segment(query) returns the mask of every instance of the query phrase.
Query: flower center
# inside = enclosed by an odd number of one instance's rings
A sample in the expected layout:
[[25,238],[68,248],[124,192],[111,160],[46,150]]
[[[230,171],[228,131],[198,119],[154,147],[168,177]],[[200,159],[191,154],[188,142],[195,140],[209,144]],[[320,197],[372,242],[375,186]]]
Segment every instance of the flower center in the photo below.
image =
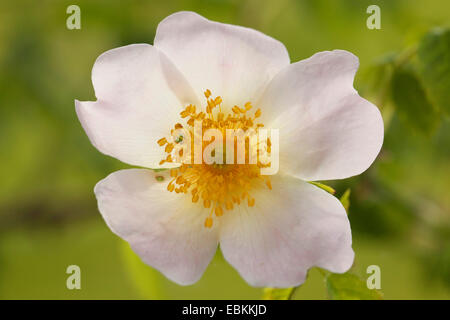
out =
[[[251,132],[255,137],[264,125],[260,123],[256,123],[256,119],[261,116],[261,110],[257,109],[250,117],[252,104],[248,101],[243,108],[235,106],[227,113],[222,112],[222,98],[218,96],[212,99],[210,90],[205,90],[206,104],[206,112],[201,111],[197,112],[194,105],[187,106],[180,114],[187,124],[177,123],[170,132],[172,136],[161,138],[157,143],[164,148],[167,155],[166,159],[160,161],[160,165],[166,163],[180,163],[179,167],[170,170],[171,180],[166,189],[171,192],[189,194],[192,198],[192,203],[198,203],[204,207],[210,209],[209,215],[205,218],[204,227],[212,228],[214,218],[220,217],[227,211],[231,211],[235,206],[244,205],[252,208],[255,204],[255,199],[251,194],[255,189],[263,187],[272,188],[269,176],[260,174],[261,168],[270,166],[270,163],[263,163],[260,158],[261,154],[261,140],[259,143],[248,134],[241,138],[241,145],[243,152],[239,153],[238,137],[232,136],[232,143],[226,142],[230,131]],[[203,134],[212,128],[223,140],[219,147],[210,150],[213,142],[217,143],[217,135],[207,140]],[[264,152],[269,155],[271,151],[271,140],[266,137]],[[200,163],[196,163],[196,148],[200,149],[202,157]],[[212,156],[215,160],[205,161],[204,157],[205,153]],[[242,163],[236,160],[239,154],[246,161]],[[184,161],[179,160],[184,156]],[[252,163],[251,159],[255,159]]]

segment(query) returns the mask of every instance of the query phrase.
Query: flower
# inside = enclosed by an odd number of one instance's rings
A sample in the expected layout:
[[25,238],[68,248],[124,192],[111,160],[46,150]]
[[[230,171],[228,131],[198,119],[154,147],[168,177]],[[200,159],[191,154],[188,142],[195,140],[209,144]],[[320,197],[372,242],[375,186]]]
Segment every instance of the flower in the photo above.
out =
[[[307,59],[291,64],[287,51],[282,43],[255,30],[210,21],[192,12],[178,12],[164,19],[158,26],[154,44],[134,44],[107,51],[96,60],[91,74],[97,101],[75,102],[77,115],[92,144],[101,152],[132,165],[149,168],[172,168],[156,172],[145,168],[115,171],[95,186],[99,210],[112,231],[127,241],[144,262],[160,271],[171,280],[185,286],[198,281],[220,245],[224,257],[252,286],[288,287],[303,284],[309,267],[316,266],[338,273],[347,272],[354,260],[350,225],[344,208],[336,198],[307,181],[342,179],[362,173],[371,165],[381,148],[383,137],[383,123],[379,110],[371,103],[360,97],[353,87],[353,79],[359,65],[358,58],[347,51],[337,50],[318,53]],[[181,164],[173,157],[175,146],[184,137],[170,138],[170,131],[183,128],[191,135],[193,122],[202,119],[207,128],[279,128],[279,173],[271,176],[262,176],[254,165]]]

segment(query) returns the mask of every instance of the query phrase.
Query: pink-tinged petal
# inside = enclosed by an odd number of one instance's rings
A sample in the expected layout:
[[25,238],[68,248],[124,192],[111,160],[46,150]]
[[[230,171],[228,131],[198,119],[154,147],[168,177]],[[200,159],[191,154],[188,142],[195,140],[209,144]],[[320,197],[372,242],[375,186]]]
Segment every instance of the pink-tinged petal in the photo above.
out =
[[131,169],[114,172],[96,185],[95,192],[101,214],[112,231],[125,240],[129,242],[132,248],[145,263],[157,269],[170,279],[182,285],[194,284],[200,278],[214,255],[218,244],[218,237],[217,226],[210,229],[204,227],[204,220],[208,213],[203,212],[201,206],[193,204],[187,196],[171,193],[166,190],[168,179],[163,182],[157,180],[156,176],[168,176],[160,172],[156,173],[145,169]]
[[239,210],[230,212],[224,215],[221,223],[220,246],[224,256],[229,263],[234,266],[245,280],[253,286],[286,287],[297,286],[304,282],[308,269],[313,266],[321,267],[337,273],[342,273],[347,271],[353,263],[354,255],[351,245],[351,230],[345,209],[337,199],[328,193],[310,184],[292,177],[282,177],[277,175],[272,177],[272,190],[264,189],[255,194],[256,202],[254,207],[250,208],[241,206]]
[[154,44],[168,56],[186,77],[199,96],[207,89],[211,90],[213,94],[222,96],[225,107],[242,106],[247,102],[258,97],[272,77],[289,64],[290,60],[286,49],[282,43],[253,29],[210,21],[193,12],[178,12],[164,19],[158,26]]
[[360,174],[370,166],[380,151],[383,140],[383,122],[378,108],[368,101],[360,97],[353,87],[353,79],[359,65],[358,58],[349,52],[338,50],[328,52],[320,52],[307,59],[293,64],[281,71],[271,82],[259,102],[262,112],[262,120],[268,127],[280,129],[280,170],[308,181],[340,179]]
[[100,151],[129,164],[153,168],[159,167],[159,162],[166,156],[163,149],[157,144],[157,140],[170,134],[170,129],[179,119],[179,113],[186,104],[198,102],[195,95],[187,82],[166,56],[153,46],[145,44],[137,44],[118,48],[103,53],[95,62],[92,73],[92,80],[96,96],[98,100],[94,102],[85,102],[75,101],[77,115],[91,142]]

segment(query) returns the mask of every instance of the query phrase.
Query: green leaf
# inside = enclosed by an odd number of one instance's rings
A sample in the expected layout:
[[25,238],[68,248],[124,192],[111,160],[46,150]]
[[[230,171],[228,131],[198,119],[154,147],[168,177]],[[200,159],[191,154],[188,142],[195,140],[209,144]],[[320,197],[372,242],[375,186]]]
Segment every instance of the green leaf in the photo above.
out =
[[380,291],[375,289],[368,289],[365,281],[356,275],[351,273],[345,273],[343,274],[328,274],[325,279],[328,293],[330,299],[335,300],[382,300],[382,295]]
[[351,190],[352,189],[348,188],[341,197],[340,200],[342,204],[347,212],[348,214],[348,210],[350,205],[350,201],[349,197],[350,197]]
[[263,296],[262,299],[265,300],[290,300],[292,297],[296,289],[296,287],[291,287],[293,288],[264,288]]
[[314,185],[332,194],[335,194],[335,190],[331,187],[327,185],[317,182],[309,182],[309,183]]
[[417,131],[424,134],[431,134],[436,128],[440,120],[440,119],[436,110],[430,102],[422,85],[413,70],[404,68],[399,68],[394,71],[391,84],[391,95],[397,111],[400,118],[411,127]]
[[449,115],[450,115],[450,29],[436,29],[425,35],[425,37],[420,42],[417,55],[418,55],[419,72],[423,80],[424,85],[430,97],[430,100],[442,111]]
[[364,96],[375,103],[380,108],[384,108],[383,104],[387,89],[388,88],[395,62],[398,56],[398,53],[389,53],[376,60],[373,64],[363,69],[356,75],[359,80],[355,82],[358,84],[358,91]]

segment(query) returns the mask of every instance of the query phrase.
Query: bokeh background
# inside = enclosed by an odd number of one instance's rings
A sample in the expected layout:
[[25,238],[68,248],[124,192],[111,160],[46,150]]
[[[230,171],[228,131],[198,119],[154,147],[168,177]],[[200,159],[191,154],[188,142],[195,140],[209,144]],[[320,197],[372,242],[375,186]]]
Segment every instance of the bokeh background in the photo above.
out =
[[[92,66],[98,55],[107,50],[132,43],[152,43],[158,22],[177,10],[193,10],[210,19],[255,28],[282,41],[288,49],[292,62],[306,58],[320,50],[347,49],[359,56],[361,65],[355,83],[360,94],[377,104],[382,111],[386,127],[384,147],[375,164],[359,177],[331,183],[338,197],[351,187],[349,215],[353,229],[356,258],[354,270],[362,279],[367,278],[366,267],[373,264],[380,265],[382,292],[385,299],[450,299],[450,124],[448,119],[450,79],[450,42],[424,42],[434,29],[450,27],[450,2],[445,0],[303,0],[220,0],[80,1],[0,1],[0,299],[215,299],[228,298],[241,299],[260,298],[263,290],[249,287],[218,253],[201,281],[192,286],[182,287],[170,282],[157,272],[142,264],[123,241],[111,233],[97,211],[93,188],[96,182],[112,172],[129,166],[101,154],[92,147],[78,121],[74,109],[74,99],[95,100],[90,75]],[[324,299],[329,298],[321,272],[312,268],[307,282],[296,291],[295,299]],[[66,267],[72,264],[80,265],[82,275],[82,290],[66,289]],[[375,3],[381,7],[381,30],[368,30],[366,7]],[[81,30],[68,30],[66,9],[71,3],[81,7]],[[433,58],[440,71],[437,78],[427,74],[426,55],[440,49]],[[436,98],[436,87],[428,83],[438,79],[441,97]]]

